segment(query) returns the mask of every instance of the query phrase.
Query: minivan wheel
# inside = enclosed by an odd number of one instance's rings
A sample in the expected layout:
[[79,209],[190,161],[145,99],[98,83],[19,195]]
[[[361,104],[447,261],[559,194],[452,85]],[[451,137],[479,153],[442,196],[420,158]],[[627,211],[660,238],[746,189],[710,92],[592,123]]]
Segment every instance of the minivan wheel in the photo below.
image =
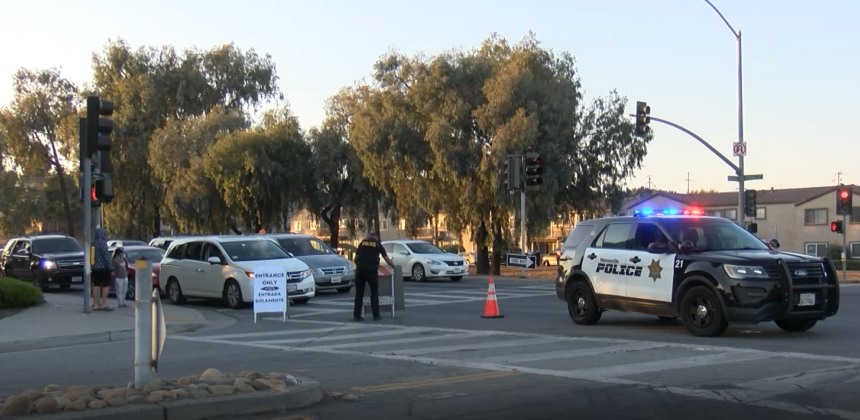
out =
[[226,282],[223,294],[224,300],[228,307],[232,309],[240,309],[244,307],[244,303],[240,286],[235,280],[231,279]]
[[167,286],[167,290],[169,299],[172,304],[182,304],[186,302],[186,299],[183,294],[178,280],[174,278],[169,278]]

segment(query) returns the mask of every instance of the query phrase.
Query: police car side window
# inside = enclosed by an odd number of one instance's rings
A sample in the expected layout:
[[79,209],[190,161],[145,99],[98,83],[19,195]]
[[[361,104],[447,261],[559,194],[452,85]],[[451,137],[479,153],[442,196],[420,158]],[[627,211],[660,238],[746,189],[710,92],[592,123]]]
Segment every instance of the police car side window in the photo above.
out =
[[647,250],[649,245],[654,242],[664,243],[668,243],[668,240],[659,227],[652,223],[638,223],[633,243],[633,249],[640,250]]
[[611,224],[606,227],[595,243],[595,246],[599,248],[610,249],[627,249],[629,244],[629,237],[633,224],[627,223],[621,224]]

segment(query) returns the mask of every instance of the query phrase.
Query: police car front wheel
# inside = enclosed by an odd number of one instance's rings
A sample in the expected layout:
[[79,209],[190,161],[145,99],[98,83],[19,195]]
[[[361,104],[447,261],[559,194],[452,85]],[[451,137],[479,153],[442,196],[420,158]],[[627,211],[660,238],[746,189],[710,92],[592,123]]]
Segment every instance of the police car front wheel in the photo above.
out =
[[567,300],[569,315],[576,324],[583,325],[589,325],[597,323],[601,317],[602,311],[597,306],[593,294],[587,284],[581,280],[571,285]]
[[682,320],[689,333],[695,336],[702,337],[715,337],[720,335],[728,328],[728,323],[725,317],[719,300],[715,293],[707,287],[703,286],[696,286],[687,291],[682,300],[680,309]]

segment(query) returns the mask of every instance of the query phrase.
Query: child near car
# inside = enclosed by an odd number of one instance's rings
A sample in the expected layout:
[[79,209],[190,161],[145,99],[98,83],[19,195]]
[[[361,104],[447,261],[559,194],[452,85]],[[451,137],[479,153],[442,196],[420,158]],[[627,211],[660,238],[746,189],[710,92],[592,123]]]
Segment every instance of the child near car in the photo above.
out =
[[122,248],[116,250],[113,260],[113,269],[115,280],[115,292],[118,303],[118,307],[124,307],[128,306],[125,301],[126,300],[128,285],[128,262]]

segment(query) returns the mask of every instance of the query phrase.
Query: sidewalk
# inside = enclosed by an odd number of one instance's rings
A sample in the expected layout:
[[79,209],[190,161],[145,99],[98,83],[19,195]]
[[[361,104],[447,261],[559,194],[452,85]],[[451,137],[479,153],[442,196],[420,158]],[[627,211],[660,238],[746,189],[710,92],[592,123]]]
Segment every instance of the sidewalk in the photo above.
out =
[[[128,307],[116,308],[117,301],[112,297],[108,299],[108,304],[114,311],[94,311],[89,314],[84,314],[83,299],[80,290],[55,293],[45,293],[44,297],[47,303],[37,307],[30,308],[16,314],[0,319],[0,353],[56,347],[130,340],[134,338],[135,311],[133,301],[127,301]],[[200,311],[164,303],[163,308],[168,334],[192,331],[205,327],[210,323]]]

